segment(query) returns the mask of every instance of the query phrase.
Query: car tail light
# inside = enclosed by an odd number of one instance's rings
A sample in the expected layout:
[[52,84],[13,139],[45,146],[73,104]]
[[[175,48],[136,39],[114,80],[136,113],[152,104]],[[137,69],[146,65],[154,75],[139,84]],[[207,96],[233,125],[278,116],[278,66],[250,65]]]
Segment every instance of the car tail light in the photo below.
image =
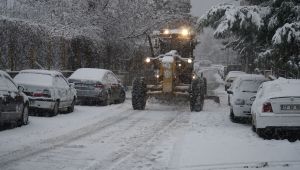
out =
[[95,88],[101,89],[104,88],[104,85],[100,83],[99,83],[95,85]]
[[269,113],[273,112],[272,106],[270,102],[267,102],[263,104],[262,112],[271,112]]
[[245,100],[241,99],[237,99],[235,102],[236,105],[245,105]]
[[43,97],[43,92],[34,92],[33,95],[35,97]]

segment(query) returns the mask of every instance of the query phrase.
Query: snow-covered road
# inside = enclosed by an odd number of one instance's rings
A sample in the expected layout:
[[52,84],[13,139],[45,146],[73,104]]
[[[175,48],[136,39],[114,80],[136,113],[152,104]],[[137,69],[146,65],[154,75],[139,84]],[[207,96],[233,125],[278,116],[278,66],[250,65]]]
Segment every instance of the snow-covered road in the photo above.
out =
[[129,170],[134,169],[181,169],[185,170],[206,169],[254,169],[258,168],[273,169],[300,169],[300,141],[291,143],[286,140],[263,140],[251,131],[250,125],[231,123],[229,119],[229,109],[226,105],[226,92],[220,92],[221,98],[221,106],[211,101],[206,101],[204,111],[199,113],[191,113],[188,107],[183,105],[171,105],[155,103],[148,104],[146,111],[132,111],[130,99],[123,104],[100,107],[77,106],[74,113],[56,116],[52,118],[30,117],[30,125],[8,130],[0,131],[0,169],[23,169],[27,170],[40,169],[82,169],[86,170],[103,169]]

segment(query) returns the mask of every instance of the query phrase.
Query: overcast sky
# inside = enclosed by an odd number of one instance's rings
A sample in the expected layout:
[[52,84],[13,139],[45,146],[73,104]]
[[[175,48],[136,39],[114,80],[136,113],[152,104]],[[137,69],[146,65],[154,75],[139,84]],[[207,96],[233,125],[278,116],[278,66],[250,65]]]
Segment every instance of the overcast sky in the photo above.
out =
[[237,0],[191,0],[192,6],[192,14],[196,16],[200,16],[202,15],[211,8],[211,7],[221,3],[237,3]]

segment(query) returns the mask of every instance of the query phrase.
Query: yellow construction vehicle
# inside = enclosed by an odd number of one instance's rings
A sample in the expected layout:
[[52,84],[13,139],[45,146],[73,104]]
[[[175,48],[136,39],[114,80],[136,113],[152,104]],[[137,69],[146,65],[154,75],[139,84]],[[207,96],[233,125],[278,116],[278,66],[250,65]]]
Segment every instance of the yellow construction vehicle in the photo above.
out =
[[163,29],[163,30],[154,32],[152,36],[149,36],[149,40],[152,53],[152,57],[146,57],[145,62],[149,74],[147,74],[143,77],[138,77],[134,79],[132,93],[132,105],[134,110],[144,110],[148,97],[154,97],[160,99],[169,101],[178,98],[183,98],[190,101],[190,111],[201,111],[203,108],[204,100],[206,93],[206,84],[205,79],[194,74],[193,70],[194,60],[193,51],[197,43],[195,34],[191,29],[185,28],[179,29]]

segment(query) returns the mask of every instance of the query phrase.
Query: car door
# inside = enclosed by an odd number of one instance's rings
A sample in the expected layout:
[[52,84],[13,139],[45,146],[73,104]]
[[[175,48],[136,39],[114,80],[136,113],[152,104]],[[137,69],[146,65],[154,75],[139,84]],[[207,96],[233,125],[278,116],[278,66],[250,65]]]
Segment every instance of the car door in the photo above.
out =
[[118,86],[118,81],[112,73],[108,73],[108,79],[110,84],[111,90],[111,96],[113,100],[114,100],[118,99],[119,95]]
[[66,84],[62,78],[59,75],[55,76],[54,85],[54,86],[56,89],[58,93],[58,98],[60,101],[60,108],[62,107],[66,107],[67,105],[68,99],[67,95],[68,97],[68,89],[66,88]]
[[72,88],[66,79],[61,75],[60,78],[61,78],[62,84],[66,91],[66,105],[69,106],[70,106],[73,100],[74,96],[73,92],[74,94],[74,92]]
[[23,105],[24,101],[23,97],[18,91],[18,89],[14,82],[8,76],[4,75],[4,77],[3,75],[4,81],[7,86],[7,93],[3,95],[3,100],[2,102],[3,106],[5,109],[2,116],[4,116],[9,120],[14,120],[20,117],[22,113],[23,109]]

